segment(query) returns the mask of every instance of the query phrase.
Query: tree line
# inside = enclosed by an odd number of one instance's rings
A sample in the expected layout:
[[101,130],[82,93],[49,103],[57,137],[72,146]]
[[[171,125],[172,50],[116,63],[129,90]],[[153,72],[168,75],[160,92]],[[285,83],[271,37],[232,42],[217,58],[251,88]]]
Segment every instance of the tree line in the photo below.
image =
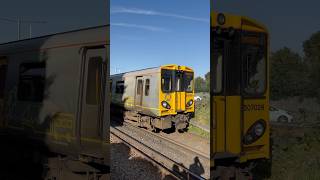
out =
[[286,47],[284,47],[270,54],[270,83],[271,99],[279,99],[296,96],[305,97],[315,97],[320,101],[320,31],[319,31],[311,35],[311,37],[303,42],[303,56]]
[[210,72],[206,73],[204,78],[200,77],[200,76],[195,78],[195,92],[209,92],[210,90]]

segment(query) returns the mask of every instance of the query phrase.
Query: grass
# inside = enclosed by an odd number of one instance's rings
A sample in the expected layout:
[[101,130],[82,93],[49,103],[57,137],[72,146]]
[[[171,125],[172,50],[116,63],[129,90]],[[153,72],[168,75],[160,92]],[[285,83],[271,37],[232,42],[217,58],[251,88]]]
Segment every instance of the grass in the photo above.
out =
[[210,98],[209,93],[198,93],[195,95],[199,95],[202,99],[201,101],[197,102],[196,101],[195,108],[195,116],[194,120],[198,121],[199,123],[203,125],[210,126]]
[[305,179],[316,180],[320,179],[320,128],[298,128],[278,127],[272,129],[273,137],[272,170],[270,180],[282,179],[285,180],[303,180]]
[[201,129],[202,128],[199,128],[190,124],[188,130],[188,132],[195,134],[196,134],[207,139],[210,139],[210,133]]

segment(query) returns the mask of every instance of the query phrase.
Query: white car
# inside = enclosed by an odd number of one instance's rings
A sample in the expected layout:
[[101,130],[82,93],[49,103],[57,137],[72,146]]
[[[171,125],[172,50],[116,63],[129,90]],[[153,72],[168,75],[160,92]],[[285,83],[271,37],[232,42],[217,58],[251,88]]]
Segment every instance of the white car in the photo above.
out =
[[199,96],[194,96],[194,101],[201,101],[203,99]]
[[284,122],[291,123],[293,118],[294,117],[290,115],[289,112],[270,106],[269,112],[270,117],[270,121],[277,122]]

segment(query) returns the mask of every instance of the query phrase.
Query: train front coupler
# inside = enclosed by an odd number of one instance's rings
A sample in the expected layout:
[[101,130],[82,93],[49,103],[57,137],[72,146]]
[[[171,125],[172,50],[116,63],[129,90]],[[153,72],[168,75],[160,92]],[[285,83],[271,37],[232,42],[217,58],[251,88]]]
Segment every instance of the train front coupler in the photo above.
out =
[[177,114],[173,120],[174,126],[175,124],[175,129],[178,131],[182,131],[186,129],[188,127],[189,123],[189,115],[185,114]]

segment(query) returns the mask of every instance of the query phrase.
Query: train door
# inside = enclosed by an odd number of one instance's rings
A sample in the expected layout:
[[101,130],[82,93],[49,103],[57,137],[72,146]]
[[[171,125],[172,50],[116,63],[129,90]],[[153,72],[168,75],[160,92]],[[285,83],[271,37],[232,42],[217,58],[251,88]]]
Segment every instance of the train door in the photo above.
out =
[[176,89],[175,87],[176,93],[175,91],[176,97],[175,95],[176,100],[175,105],[176,103],[176,110],[177,112],[186,110],[185,109],[185,101],[186,95],[183,86],[183,79],[184,81],[183,75],[183,71],[176,71],[175,74],[175,83]]
[[145,107],[154,107],[155,102],[153,101],[153,97],[152,95],[154,94],[150,94],[150,87],[152,87],[151,82],[151,78],[153,77],[149,76],[144,76],[143,80],[144,84],[143,89],[144,89],[143,91],[142,106]]
[[5,125],[4,113],[5,105],[5,86],[6,82],[7,66],[7,61],[4,57],[3,59],[0,59],[0,127],[6,126]]
[[213,95],[213,104],[212,115],[213,121],[212,125],[214,130],[212,136],[215,143],[213,145],[213,154],[216,154],[216,159],[221,155],[224,157],[229,156],[233,156],[240,153],[241,141],[241,124],[242,126],[241,117],[241,107],[240,84],[240,61],[238,57],[239,53],[238,42],[236,39],[225,39],[221,36],[220,38],[216,36],[214,40],[212,71],[213,83],[211,84],[211,88]]
[[83,84],[82,101],[80,128],[80,140],[83,152],[84,151],[87,153],[94,154],[97,152],[93,151],[97,145],[101,147],[101,143],[103,131],[102,117],[103,107],[104,91],[106,74],[106,67],[105,69],[106,61],[106,49],[101,47],[102,48],[90,48],[85,51],[84,61],[83,68],[83,76],[82,80]]
[[135,98],[135,105],[137,109],[141,109],[142,108],[143,96],[143,88],[144,82],[143,77],[137,77],[136,80]]

